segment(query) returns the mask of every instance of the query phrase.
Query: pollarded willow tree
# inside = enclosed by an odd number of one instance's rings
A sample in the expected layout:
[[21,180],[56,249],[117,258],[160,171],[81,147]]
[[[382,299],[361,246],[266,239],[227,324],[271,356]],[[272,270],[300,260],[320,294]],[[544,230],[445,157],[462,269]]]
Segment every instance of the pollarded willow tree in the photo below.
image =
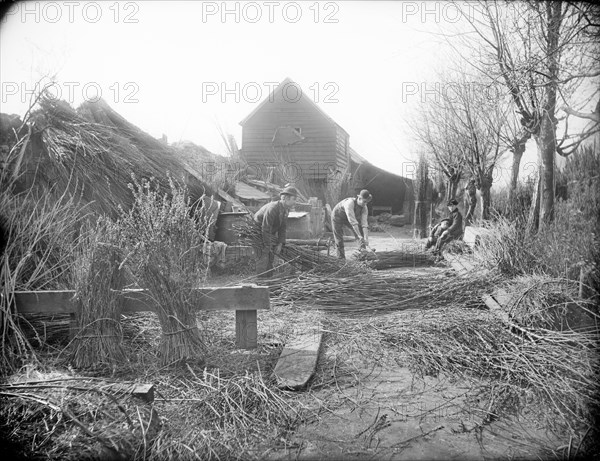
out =
[[451,114],[444,106],[439,104],[440,95],[436,94],[425,100],[418,110],[417,116],[412,121],[408,123],[418,142],[423,145],[430,159],[430,165],[433,170],[445,178],[444,188],[446,201],[455,198],[458,187],[463,174],[463,161],[457,146],[452,141],[453,131],[447,120]]
[[[445,172],[447,178],[452,178],[446,172],[452,167],[461,174],[466,171],[473,179],[481,197],[480,203],[481,219],[489,219],[490,192],[494,177],[494,169],[507,147],[503,140],[507,115],[508,106],[502,102],[506,99],[498,91],[498,86],[478,76],[469,76],[464,69],[443,75],[437,93],[422,105],[420,117],[413,129],[419,139],[431,153],[438,168]],[[448,197],[453,198],[460,175],[454,186],[453,193]]]
[[457,148],[465,168],[474,180],[477,188],[480,192],[480,205],[481,219],[488,219],[491,201],[491,189],[494,178],[494,171],[502,155],[507,150],[502,140],[507,118],[507,106],[502,103],[502,96],[492,82],[487,82],[478,76],[471,78],[465,73],[459,73],[440,99],[444,111],[450,114],[446,123],[450,124],[452,136],[450,140]]
[[[534,198],[528,226],[530,230],[537,229],[539,223],[545,223],[553,220],[555,153],[567,157],[587,138],[598,132],[600,127],[599,79],[600,75],[598,38],[600,27],[600,9],[591,3],[543,1],[518,2],[480,1],[475,8],[469,4],[468,12],[463,5],[456,3],[472,32],[467,44],[470,49],[480,50],[479,58],[466,60],[490,78],[503,84],[509,92],[523,130],[516,140],[520,146],[531,136],[536,142],[539,164],[537,193]],[[586,122],[580,129],[569,129],[569,117],[575,117]]]

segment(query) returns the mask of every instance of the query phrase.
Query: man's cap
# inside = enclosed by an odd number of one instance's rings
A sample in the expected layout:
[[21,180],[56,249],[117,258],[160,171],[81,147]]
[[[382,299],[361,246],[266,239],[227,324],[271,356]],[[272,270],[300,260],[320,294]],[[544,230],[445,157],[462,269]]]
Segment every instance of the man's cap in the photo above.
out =
[[291,196],[296,197],[298,196],[298,192],[296,188],[294,187],[285,187],[280,193],[280,195],[287,195]]
[[441,223],[450,223],[450,219],[446,218],[444,219],[443,220],[442,218]]
[[447,206],[456,206],[458,205],[458,201],[456,199],[452,199],[448,201]]
[[372,199],[372,195],[368,190],[364,189],[359,193],[359,196],[363,198],[363,199],[367,201],[371,201]]

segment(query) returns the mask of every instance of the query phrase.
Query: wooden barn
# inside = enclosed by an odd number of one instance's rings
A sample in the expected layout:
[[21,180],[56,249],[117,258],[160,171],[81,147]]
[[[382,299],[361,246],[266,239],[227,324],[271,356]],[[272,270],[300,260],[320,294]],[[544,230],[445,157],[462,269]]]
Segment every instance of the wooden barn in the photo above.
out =
[[370,210],[372,214],[377,214],[381,212],[388,212],[394,214],[404,214],[407,218],[411,216],[414,210],[414,192],[412,180],[389,172],[378,167],[370,163],[351,148],[350,152],[351,170],[353,174],[353,182],[354,192],[357,193],[364,189],[368,189],[373,195],[373,201],[370,206]]
[[309,185],[314,195],[325,202],[328,184],[334,183],[345,170],[352,173],[353,183],[349,190],[366,187],[374,192],[374,207],[391,207],[393,212],[401,213],[410,207],[403,202],[410,200],[407,186],[411,181],[376,167],[350,149],[349,134],[311,100],[310,95],[303,91],[297,83],[287,78],[246,117],[240,123],[242,130],[242,156],[259,178],[277,182]]

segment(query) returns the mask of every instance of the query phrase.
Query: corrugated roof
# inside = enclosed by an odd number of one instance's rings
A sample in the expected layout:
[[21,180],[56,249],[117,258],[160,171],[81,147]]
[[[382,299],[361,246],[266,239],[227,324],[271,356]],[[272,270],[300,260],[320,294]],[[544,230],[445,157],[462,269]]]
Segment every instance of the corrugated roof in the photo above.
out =
[[239,198],[249,200],[270,200],[271,196],[245,183],[241,182],[237,182],[235,186],[235,193]]
[[349,151],[350,157],[352,161],[358,164],[369,163],[366,159],[361,156],[351,147],[349,147]]

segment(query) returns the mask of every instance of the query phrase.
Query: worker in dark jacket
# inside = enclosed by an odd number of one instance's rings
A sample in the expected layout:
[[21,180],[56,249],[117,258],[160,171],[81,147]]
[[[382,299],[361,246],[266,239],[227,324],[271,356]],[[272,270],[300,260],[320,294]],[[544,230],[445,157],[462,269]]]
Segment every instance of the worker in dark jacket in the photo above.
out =
[[332,211],[332,226],[338,259],[345,259],[345,253],[343,235],[344,227],[350,227],[353,231],[356,237],[360,242],[360,248],[363,249],[368,245],[368,209],[367,204],[372,200],[372,196],[368,190],[362,190],[357,197],[350,197],[343,200],[336,205]]
[[289,212],[295,205],[298,193],[294,187],[286,187],[280,193],[280,200],[268,203],[259,209],[254,216],[255,221],[261,226],[263,249],[262,253],[259,257],[259,262],[257,268],[259,276],[266,277],[272,275],[273,264],[275,255],[279,255],[286,240],[287,219]]
[[441,250],[446,243],[452,240],[460,238],[463,233],[463,219],[462,215],[458,209],[458,202],[456,199],[452,199],[447,204],[450,214],[449,218],[450,222],[450,226],[446,230],[442,232],[436,243],[435,249],[433,253],[441,257]]

